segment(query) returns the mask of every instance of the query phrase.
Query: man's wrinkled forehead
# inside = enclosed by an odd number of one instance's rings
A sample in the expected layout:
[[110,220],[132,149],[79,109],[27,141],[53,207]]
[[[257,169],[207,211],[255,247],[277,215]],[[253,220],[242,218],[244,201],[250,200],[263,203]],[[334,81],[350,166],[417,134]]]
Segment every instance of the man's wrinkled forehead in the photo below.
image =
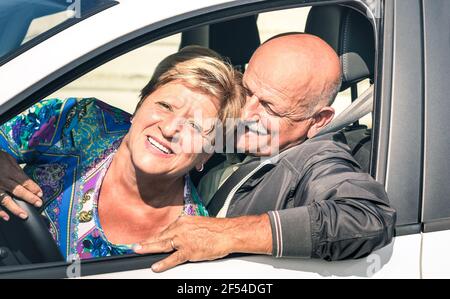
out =
[[301,78],[301,72],[293,66],[283,61],[289,61],[289,59],[285,60],[279,58],[271,57],[271,55],[259,55],[255,53],[251,60],[245,73],[243,82],[254,93],[259,97],[274,97],[285,102],[291,102],[303,98],[302,93],[309,89],[304,85],[309,81]]
[[260,73],[255,70],[248,69],[244,76],[243,84],[245,88],[253,94],[260,100],[271,102],[287,102],[291,100],[291,96],[288,89],[283,88],[283,84],[282,84],[273,79],[268,76],[264,76],[264,74]]

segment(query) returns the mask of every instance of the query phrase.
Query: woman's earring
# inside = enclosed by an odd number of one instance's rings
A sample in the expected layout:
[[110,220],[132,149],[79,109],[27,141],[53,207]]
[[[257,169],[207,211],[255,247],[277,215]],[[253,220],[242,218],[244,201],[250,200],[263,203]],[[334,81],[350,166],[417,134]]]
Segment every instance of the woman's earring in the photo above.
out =
[[204,169],[204,164],[201,164],[201,168],[196,170],[199,172],[202,172]]

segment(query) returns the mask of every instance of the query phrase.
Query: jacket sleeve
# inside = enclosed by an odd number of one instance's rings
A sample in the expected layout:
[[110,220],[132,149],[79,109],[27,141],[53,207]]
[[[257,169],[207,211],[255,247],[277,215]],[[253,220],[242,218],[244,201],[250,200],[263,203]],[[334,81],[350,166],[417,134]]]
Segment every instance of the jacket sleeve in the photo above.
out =
[[396,211],[389,206],[388,198],[383,186],[374,180],[369,174],[361,172],[357,164],[345,159],[335,158],[323,160],[314,164],[305,174],[298,187],[294,199],[294,207],[283,210],[269,212],[273,235],[273,254],[278,257],[290,257],[319,258],[331,261],[364,257],[373,251],[390,243],[393,239],[396,216]]

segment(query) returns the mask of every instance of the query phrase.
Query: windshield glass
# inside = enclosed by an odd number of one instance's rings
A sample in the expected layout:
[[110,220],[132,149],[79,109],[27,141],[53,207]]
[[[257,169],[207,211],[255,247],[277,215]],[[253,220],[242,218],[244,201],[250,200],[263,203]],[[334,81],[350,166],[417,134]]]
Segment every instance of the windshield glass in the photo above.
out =
[[110,7],[118,2],[111,0],[0,0],[0,65],[8,59],[22,51],[39,43],[60,31],[93,14],[94,13]]

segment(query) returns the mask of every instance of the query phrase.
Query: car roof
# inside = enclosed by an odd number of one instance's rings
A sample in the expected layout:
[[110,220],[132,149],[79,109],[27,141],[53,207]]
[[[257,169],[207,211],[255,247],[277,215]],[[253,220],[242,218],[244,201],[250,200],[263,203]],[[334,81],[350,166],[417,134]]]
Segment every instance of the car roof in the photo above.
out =
[[170,19],[177,17],[184,19],[195,15],[195,12],[205,8],[226,3],[239,2],[227,0],[202,0],[190,1],[166,0],[156,5],[154,1],[132,0],[121,0],[119,4],[98,13],[60,32],[9,61],[0,67],[0,82],[7,82],[0,91],[0,114],[16,105],[17,101],[12,99],[26,92],[29,87],[35,85],[44,78],[55,79],[62,74],[73,64],[81,64],[90,59],[100,52],[106,51],[118,44],[138,36],[144,32],[151,30],[148,26],[152,26],[155,30],[171,23]]

